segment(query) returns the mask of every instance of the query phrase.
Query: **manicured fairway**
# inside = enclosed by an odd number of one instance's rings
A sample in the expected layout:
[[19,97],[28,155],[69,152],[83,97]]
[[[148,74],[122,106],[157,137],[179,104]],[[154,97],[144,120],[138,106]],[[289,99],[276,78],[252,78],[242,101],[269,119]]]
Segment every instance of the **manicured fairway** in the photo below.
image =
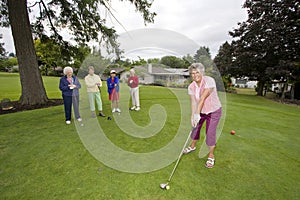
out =
[[[63,106],[4,115],[0,115],[0,199],[67,199],[162,200],[235,199],[299,199],[300,177],[300,139],[299,135],[300,125],[300,108],[292,105],[285,105],[252,95],[227,94],[227,109],[224,127],[216,148],[216,166],[212,169],[206,169],[204,165],[206,160],[198,158],[198,151],[187,155],[183,156],[170,185],[172,189],[165,191],[160,189],[159,184],[167,181],[175,163],[154,172],[136,174],[121,172],[108,167],[93,157],[83,144],[78,133],[78,129],[73,123],[69,126],[65,125],[64,118]],[[130,116],[137,125],[144,126],[150,122],[149,112],[150,107],[155,104],[160,104],[167,112],[167,120],[162,130],[153,137],[145,139],[128,136],[115,124],[115,120],[108,120],[104,118],[98,118],[99,123],[107,136],[114,144],[126,150],[137,153],[154,151],[166,145],[174,137],[179,126],[180,118],[180,112],[178,100],[167,88],[147,86],[141,86],[140,91],[142,108],[141,112],[131,112]],[[0,73],[0,99],[5,98],[18,99],[20,90],[18,76]],[[58,87],[59,78],[43,77],[49,98],[60,98]],[[105,115],[110,115],[110,104],[107,99],[106,89],[102,89]],[[237,135],[230,135],[230,130],[235,130]],[[88,105],[81,104],[82,109],[88,109]],[[122,91],[128,92],[127,88],[123,84]],[[197,146],[199,150],[203,137]],[[176,158],[179,152],[174,152]],[[129,109],[123,106],[122,110]]]

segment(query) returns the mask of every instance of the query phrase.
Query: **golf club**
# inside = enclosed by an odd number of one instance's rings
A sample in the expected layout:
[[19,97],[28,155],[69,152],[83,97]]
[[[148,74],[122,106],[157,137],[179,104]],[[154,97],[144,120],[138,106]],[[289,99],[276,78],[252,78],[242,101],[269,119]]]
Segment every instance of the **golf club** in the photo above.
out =
[[[74,102],[71,103],[73,103],[74,111],[75,112],[78,112],[79,114],[79,98],[78,100],[76,95],[71,98],[74,98]],[[78,122],[80,126],[84,126],[82,119],[81,121],[78,121]],[[77,111],[76,110],[77,108]]]
[[176,163],[168,180],[167,183],[161,183],[160,186],[161,189],[165,189],[168,190],[169,188],[169,183],[170,183],[176,169],[183,154],[183,152],[190,138],[190,136],[192,132],[191,130],[190,133],[189,133],[184,145],[180,153]]

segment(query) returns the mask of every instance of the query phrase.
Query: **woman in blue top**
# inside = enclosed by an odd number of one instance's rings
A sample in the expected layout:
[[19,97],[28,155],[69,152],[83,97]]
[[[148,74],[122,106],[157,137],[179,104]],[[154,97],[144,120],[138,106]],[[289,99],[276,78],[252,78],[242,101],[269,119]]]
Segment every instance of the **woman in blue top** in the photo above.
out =
[[73,75],[73,69],[70,67],[65,67],[63,71],[65,75],[60,79],[59,89],[62,91],[62,95],[64,103],[65,116],[66,120],[66,124],[71,124],[71,112],[72,104],[74,105],[73,106],[75,117],[79,122],[82,121],[82,120],[79,113],[79,90],[81,87],[81,85],[77,77]]
[[121,110],[119,108],[119,80],[117,76],[116,77],[116,72],[115,70],[111,70],[110,72],[110,76],[107,80],[107,84],[109,96],[109,99],[112,103],[112,112],[119,112],[120,114]]

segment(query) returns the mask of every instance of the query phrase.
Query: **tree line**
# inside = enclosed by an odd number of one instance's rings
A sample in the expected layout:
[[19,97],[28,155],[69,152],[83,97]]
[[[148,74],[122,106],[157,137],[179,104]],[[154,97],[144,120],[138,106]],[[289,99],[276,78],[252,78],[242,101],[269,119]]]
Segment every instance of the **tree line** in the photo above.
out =
[[[67,0],[56,0],[48,2],[41,0],[29,3],[25,0],[3,0],[0,4],[0,25],[5,27],[11,26],[20,73],[20,80],[22,88],[22,94],[19,101],[23,104],[42,104],[49,101],[41,77],[41,73],[48,74],[57,67],[68,65],[78,69],[87,56],[91,56],[97,51],[88,47],[87,43],[93,40],[97,41],[105,46],[108,52],[116,54],[116,59],[112,62],[124,66],[135,65],[147,62],[157,62],[176,68],[186,68],[193,62],[201,62],[206,66],[211,66],[215,63],[223,77],[247,77],[258,82],[257,95],[263,95],[264,86],[276,78],[286,84],[290,83],[294,86],[300,79],[300,66],[299,58],[300,46],[299,31],[300,21],[299,0],[266,0],[262,1],[256,0],[246,0],[243,6],[248,11],[248,19],[244,22],[239,22],[238,27],[228,33],[234,38],[231,43],[225,42],[220,48],[216,57],[212,60],[208,47],[200,47],[194,56],[188,55],[181,58],[173,56],[166,56],[159,59],[155,58],[145,61],[142,57],[137,61],[121,60],[122,51],[119,46],[115,29],[107,26],[105,17],[101,16],[98,8],[103,7],[108,13],[112,13],[108,1],[94,0],[87,1]],[[153,23],[156,13],[149,11],[153,1],[147,0],[126,0],[132,4],[141,15],[145,23]],[[66,41],[59,29],[67,29],[77,44],[73,45]],[[29,21],[29,15],[34,8],[38,8],[39,12],[32,21]],[[6,52],[0,42],[0,53]],[[50,35],[46,30],[45,26],[50,27]]]

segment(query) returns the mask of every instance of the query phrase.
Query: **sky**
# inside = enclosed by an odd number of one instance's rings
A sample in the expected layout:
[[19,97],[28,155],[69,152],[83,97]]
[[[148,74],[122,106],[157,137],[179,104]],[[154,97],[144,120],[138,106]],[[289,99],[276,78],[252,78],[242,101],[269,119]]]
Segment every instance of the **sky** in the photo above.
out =
[[[150,10],[157,14],[154,19],[154,23],[150,23],[145,26],[141,15],[135,12],[134,6],[127,2],[113,1],[111,5],[113,14],[118,20],[118,22],[111,16],[104,12],[103,13],[106,17],[108,23],[115,28],[120,36],[121,46],[125,51],[125,56],[135,59],[137,56],[150,58],[157,56],[161,57],[165,54],[171,54],[180,56],[188,54],[195,54],[195,51],[201,46],[209,47],[212,58],[218,53],[219,48],[224,42],[233,40],[227,33],[237,27],[237,23],[247,20],[247,11],[241,7],[245,0],[154,0]],[[11,33],[9,29],[0,28],[0,32],[3,36],[1,42],[5,43],[4,47],[7,52],[15,52]]]

